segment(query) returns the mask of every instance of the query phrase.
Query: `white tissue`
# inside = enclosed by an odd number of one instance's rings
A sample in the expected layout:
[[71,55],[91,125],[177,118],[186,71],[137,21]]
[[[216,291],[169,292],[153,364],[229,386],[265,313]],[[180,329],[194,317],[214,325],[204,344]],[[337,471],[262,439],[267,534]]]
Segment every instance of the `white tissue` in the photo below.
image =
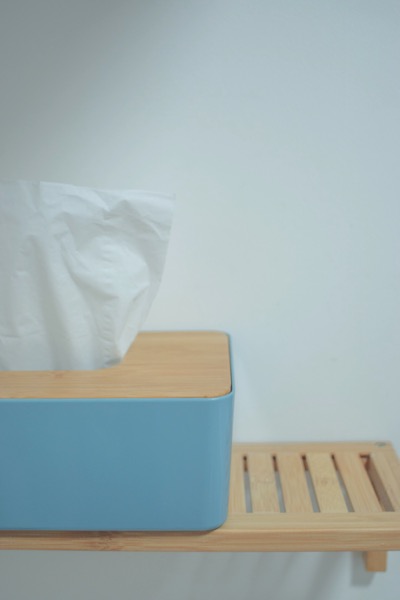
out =
[[147,314],[161,279],[169,237],[173,210],[172,198],[168,195],[132,190],[102,190],[65,184],[20,182],[0,182],[0,370],[94,369],[114,365],[122,359],[135,337]]

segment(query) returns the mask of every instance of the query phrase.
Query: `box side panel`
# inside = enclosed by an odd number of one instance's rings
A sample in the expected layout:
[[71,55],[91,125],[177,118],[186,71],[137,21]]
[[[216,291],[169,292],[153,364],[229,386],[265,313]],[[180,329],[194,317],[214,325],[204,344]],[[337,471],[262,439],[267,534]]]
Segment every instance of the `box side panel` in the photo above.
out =
[[198,530],[216,528],[225,520],[227,511],[230,455],[231,447],[233,393],[213,399],[56,400],[0,401],[0,529],[87,530]]

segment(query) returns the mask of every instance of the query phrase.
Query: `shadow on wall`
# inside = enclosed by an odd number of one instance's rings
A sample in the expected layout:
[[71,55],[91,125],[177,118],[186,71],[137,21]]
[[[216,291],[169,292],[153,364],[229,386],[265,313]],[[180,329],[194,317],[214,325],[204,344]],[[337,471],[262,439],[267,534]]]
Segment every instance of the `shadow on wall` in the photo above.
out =
[[354,599],[373,600],[380,596],[380,577],[364,571],[361,554],[355,554],[353,559],[347,553],[311,553],[297,554],[253,553],[189,554],[86,552],[11,552],[1,551],[0,556],[0,597],[9,600],[20,600],[24,598],[31,600],[69,600],[72,596],[78,600],[109,600],[117,594],[119,600],[138,598],[142,600],[195,600],[228,598],[232,600],[257,600],[261,598],[276,600],[320,600]]

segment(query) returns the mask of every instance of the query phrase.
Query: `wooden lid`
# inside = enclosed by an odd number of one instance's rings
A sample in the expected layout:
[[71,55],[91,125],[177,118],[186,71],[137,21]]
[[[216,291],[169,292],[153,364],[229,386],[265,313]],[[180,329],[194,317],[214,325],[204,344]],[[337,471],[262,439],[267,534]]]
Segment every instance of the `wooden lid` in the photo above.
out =
[[225,395],[231,391],[231,378],[228,336],[221,332],[195,331],[197,332],[142,332],[137,336],[122,363],[110,368],[88,371],[0,371],[0,398],[134,398],[215,397]]

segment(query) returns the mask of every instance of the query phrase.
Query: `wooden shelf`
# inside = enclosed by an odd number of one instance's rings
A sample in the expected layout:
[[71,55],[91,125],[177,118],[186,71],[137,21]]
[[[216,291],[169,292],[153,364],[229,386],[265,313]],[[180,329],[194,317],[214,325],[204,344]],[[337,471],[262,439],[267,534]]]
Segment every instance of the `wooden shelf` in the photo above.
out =
[[359,443],[237,444],[233,445],[229,516],[223,527],[207,532],[42,532],[30,531],[0,532],[0,549],[141,551],[251,552],[358,551],[364,552],[366,568],[371,571],[382,571],[386,569],[387,551],[400,550],[400,462],[391,444],[386,442]]

